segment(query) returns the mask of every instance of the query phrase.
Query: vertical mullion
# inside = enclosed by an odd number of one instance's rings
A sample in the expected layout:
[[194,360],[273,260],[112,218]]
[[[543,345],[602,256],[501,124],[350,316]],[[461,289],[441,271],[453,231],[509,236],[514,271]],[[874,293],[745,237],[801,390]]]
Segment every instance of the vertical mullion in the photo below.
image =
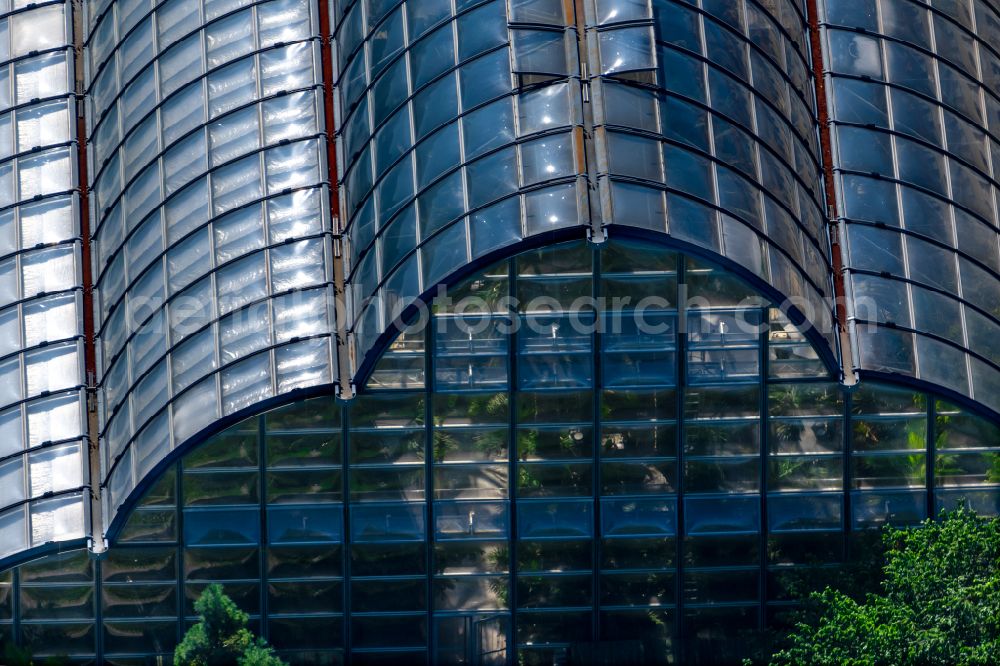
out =
[[340,406],[341,414],[341,443],[342,487],[342,514],[344,525],[342,536],[342,609],[343,642],[344,662],[349,662],[351,645],[350,606],[351,557],[350,559],[351,529],[349,504],[350,472],[349,459],[350,442],[349,403],[345,402]]
[[932,519],[936,518],[936,490],[935,486],[936,456],[936,404],[933,396],[925,393],[927,402],[927,441],[926,445],[927,457],[925,464],[926,504],[927,517]]
[[758,338],[760,380],[759,412],[760,434],[758,440],[760,448],[760,538],[759,553],[760,563],[758,628],[762,633],[766,628],[767,597],[768,591],[767,585],[768,563],[767,559],[768,549],[768,464],[769,460],[768,413],[769,396],[768,391],[769,359],[768,347],[769,317],[769,308],[761,309],[762,317],[761,331]]
[[[257,438],[259,486],[260,529],[259,552],[259,571],[260,581],[259,588],[260,620],[259,635],[265,640],[269,640],[268,630],[267,581],[267,553],[268,535],[267,528],[266,465],[265,426],[266,416],[262,413],[257,420]],[[274,382],[275,375],[271,375]]]
[[852,489],[851,466],[852,462],[851,429],[851,417],[853,398],[852,392],[844,392],[844,403],[842,443],[843,451],[842,457],[843,463],[843,545],[842,558],[846,564],[851,559],[852,553],[850,536],[852,529]]
[[24,643],[22,639],[20,630],[21,618],[20,579],[20,571],[21,567],[15,567],[13,570],[11,589],[13,606],[12,611],[12,636],[14,644],[23,647]]
[[600,640],[600,596],[599,591],[602,550],[601,543],[601,490],[602,486],[601,469],[601,420],[600,416],[602,376],[602,338],[601,331],[603,308],[599,306],[602,293],[601,284],[601,245],[595,245],[592,251],[592,294],[596,308],[595,315],[595,330],[592,336],[592,344],[591,361],[593,365],[592,406],[593,414],[592,491],[593,495],[592,586],[592,641],[596,643]]
[[687,310],[686,306],[687,296],[686,267],[684,254],[677,254],[677,315],[678,319],[676,342],[677,355],[676,426],[676,448],[675,453],[677,469],[675,550],[675,646],[674,650],[677,663],[684,663],[683,618],[683,564],[685,527],[684,502],[684,451],[685,399],[687,360]]
[[435,428],[433,418],[434,378],[433,348],[434,340],[433,331],[435,319],[432,307],[425,324],[424,337],[424,354],[425,376],[424,386],[425,404],[424,408],[425,446],[425,504],[426,510],[425,533],[425,559],[427,570],[426,608],[428,627],[427,643],[425,655],[426,664],[432,666],[434,662],[436,628],[434,620],[434,594],[435,576],[433,551],[435,526],[434,513],[433,475],[435,462],[434,449]]
[[93,601],[94,605],[95,631],[95,656],[98,663],[104,663],[104,653],[102,599],[102,560],[98,558],[94,557],[94,579],[93,583],[95,592]]
[[[509,610],[510,614],[506,660],[509,666],[515,663],[517,649],[516,626],[517,604],[517,523],[516,519],[517,455],[516,383],[517,379],[517,326],[511,325],[512,331],[507,335],[508,407],[508,527]],[[516,260],[512,258],[507,261],[508,275],[508,296],[507,315],[512,325],[516,322],[518,317],[516,304]]]
[[175,486],[177,534],[176,538],[177,556],[177,571],[178,615],[179,617],[177,639],[180,644],[186,632],[185,591],[186,574],[184,564],[185,545],[184,534],[184,515],[183,510],[182,457],[174,464],[175,476]]

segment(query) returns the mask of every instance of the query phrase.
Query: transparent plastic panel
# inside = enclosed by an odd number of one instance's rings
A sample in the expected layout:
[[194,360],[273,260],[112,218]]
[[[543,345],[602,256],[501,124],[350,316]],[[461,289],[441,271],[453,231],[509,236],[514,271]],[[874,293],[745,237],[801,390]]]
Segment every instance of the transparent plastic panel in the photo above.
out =
[[64,11],[64,5],[56,4],[13,15],[10,19],[9,29],[11,38],[11,56],[15,57],[25,55],[33,51],[40,51],[65,45],[67,41],[66,30],[66,17]]
[[[69,86],[67,56],[61,52],[43,55],[16,62],[14,69],[14,103],[21,104],[30,102],[34,100],[66,93]],[[0,88],[4,87],[1,83]]]
[[21,320],[17,308],[15,307],[0,313],[0,355],[5,356],[20,349],[21,347]]
[[32,149],[59,143],[68,142],[70,138],[70,118],[68,106],[65,102],[60,101],[27,108],[17,113],[16,132],[16,143],[18,152],[25,152]]
[[229,366],[221,372],[222,404],[223,415],[234,413],[272,396],[270,357],[266,354],[258,354],[241,362]]
[[67,395],[35,401],[27,406],[27,418],[28,444],[29,448],[41,445],[45,443],[77,438],[83,436],[82,417],[82,403],[79,394],[67,394]]
[[78,355],[77,345],[75,344],[54,346],[25,354],[26,391],[29,396],[38,395],[44,392],[52,392],[74,387],[80,385],[80,362]]
[[47,293],[63,291],[71,288],[80,282],[76,272],[75,247],[62,247],[39,251],[24,256],[22,260],[22,297],[30,297],[43,292]]
[[30,514],[31,545],[39,545],[50,542],[66,540],[84,536],[84,522],[83,499],[77,495],[63,498],[55,498],[36,502],[31,505]]
[[28,455],[29,485],[31,497],[38,497],[47,493],[62,491],[79,487],[82,483],[82,473],[83,465],[81,445],[75,444],[71,445],[46,448]]
[[27,521],[24,507],[17,507],[0,513],[0,555],[7,556],[28,548],[27,531]]
[[619,74],[625,72],[656,69],[656,62],[652,27],[637,27],[604,31],[599,33],[599,48],[602,70],[602,74],[606,76]]
[[29,248],[41,244],[55,243],[73,238],[77,233],[77,222],[72,199],[68,197],[56,197],[29,204],[22,204],[19,208],[21,248]]
[[20,406],[0,412],[0,452],[0,456],[6,457],[18,452],[24,447],[22,430],[23,426]]
[[49,297],[25,304],[23,311],[24,325],[24,339],[26,347],[32,347],[44,342],[58,340],[73,334],[78,330],[79,322],[79,315],[77,309],[77,299],[75,295],[67,295],[56,297]]
[[26,498],[24,476],[23,461],[22,457],[16,457],[0,464],[0,506],[6,507],[21,502]]
[[172,429],[176,440],[182,441],[193,435],[199,430],[210,425],[213,420],[218,417],[216,379],[212,376],[187,390],[176,399],[173,409]]

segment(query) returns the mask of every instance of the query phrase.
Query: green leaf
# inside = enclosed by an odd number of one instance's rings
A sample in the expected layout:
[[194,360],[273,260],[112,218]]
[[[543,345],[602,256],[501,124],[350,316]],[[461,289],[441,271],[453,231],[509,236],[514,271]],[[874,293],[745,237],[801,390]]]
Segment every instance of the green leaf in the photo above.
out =
[[975,666],[1000,663],[1000,519],[985,519],[964,507],[911,529],[887,528],[882,535],[886,552],[881,593],[869,593],[861,602],[829,587],[810,596],[814,611],[809,620],[801,623],[790,634],[787,647],[771,656],[772,665],[918,666],[935,665]]

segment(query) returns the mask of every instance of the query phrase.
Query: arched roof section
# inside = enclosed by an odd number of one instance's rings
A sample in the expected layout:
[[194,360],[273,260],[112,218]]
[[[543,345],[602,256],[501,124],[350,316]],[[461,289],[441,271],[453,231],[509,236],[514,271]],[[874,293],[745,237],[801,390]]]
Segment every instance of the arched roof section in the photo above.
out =
[[393,320],[437,285],[508,254],[558,238],[650,232],[674,239],[680,246],[725,257],[772,296],[792,300],[822,335],[827,360],[838,357],[828,239],[820,160],[807,23],[798,3],[711,3],[705,8],[671,0],[630,4],[628,11],[607,12],[603,2],[584,2],[582,14],[565,14],[567,3],[436,2],[411,0],[386,4],[342,3],[333,13],[340,219],[344,228],[349,306],[345,328],[353,367],[344,371],[358,384],[388,340]]

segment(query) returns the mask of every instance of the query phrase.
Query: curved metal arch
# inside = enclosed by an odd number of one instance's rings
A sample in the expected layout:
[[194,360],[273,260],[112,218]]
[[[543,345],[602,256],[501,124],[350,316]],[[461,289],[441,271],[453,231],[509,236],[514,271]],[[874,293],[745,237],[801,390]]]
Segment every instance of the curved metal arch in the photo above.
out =
[[[365,355],[357,364],[357,368],[350,380],[355,393],[361,393],[378,361],[398,336],[404,326],[413,322],[420,311],[427,308],[442,288],[448,288],[502,260],[508,259],[528,251],[562,242],[588,238],[589,227],[571,227],[530,237],[481,257],[449,274],[446,278],[426,290],[404,309],[392,324],[381,333]],[[607,228],[604,234],[622,238],[649,242],[666,251],[676,251],[706,260],[737,276],[763,296],[777,304],[788,304],[782,310],[792,323],[800,328],[832,375],[841,382],[844,371],[837,356],[838,350],[831,349],[827,341],[798,306],[788,302],[788,297],[734,260],[665,233],[637,227],[621,225]]]
[[83,537],[65,541],[53,541],[18,552],[0,560],[0,575],[22,565],[47,557],[80,550],[88,547],[90,543],[90,538]]
[[[268,412],[306,399],[325,397],[336,399],[338,387],[334,382],[322,385],[298,389],[252,405],[240,411],[217,420],[173,449],[148,472],[116,509],[114,518],[101,536],[94,529],[94,538],[103,538],[105,547],[101,549],[93,549],[92,538],[86,537],[63,541],[54,541],[20,551],[0,560],[0,573],[34,560],[51,555],[86,548],[96,551],[99,558],[112,547],[137,505],[147,492],[160,481],[169,468],[194,449],[238,423],[258,417]],[[101,484],[102,492],[107,485]]]
[[993,423],[1000,427],[1000,412],[995,411],[973,398],[938,384],[909,375],[862,369],[858,369],[859,383],[847,389],[852,390],[862,387],[865,381],[876,382],[906,388],[925,393],[935,399],[944,399],[973,414]]
[[[174,448],[141,478],[129,494],[114,510],[114,518],[104,531],[103,536],[106,546],[110,547],[118,536],[139,502],[148,490],[156,484],[167,470],[181,458],[194,449],[238,423],[260,416],[268,412],[302,400],[321,397],[337,398],[337,383],[329,383],[321,385],[297,389],[254,404],[241,410],[213,422]],[[102,491],[107,487],[102,484]]]

